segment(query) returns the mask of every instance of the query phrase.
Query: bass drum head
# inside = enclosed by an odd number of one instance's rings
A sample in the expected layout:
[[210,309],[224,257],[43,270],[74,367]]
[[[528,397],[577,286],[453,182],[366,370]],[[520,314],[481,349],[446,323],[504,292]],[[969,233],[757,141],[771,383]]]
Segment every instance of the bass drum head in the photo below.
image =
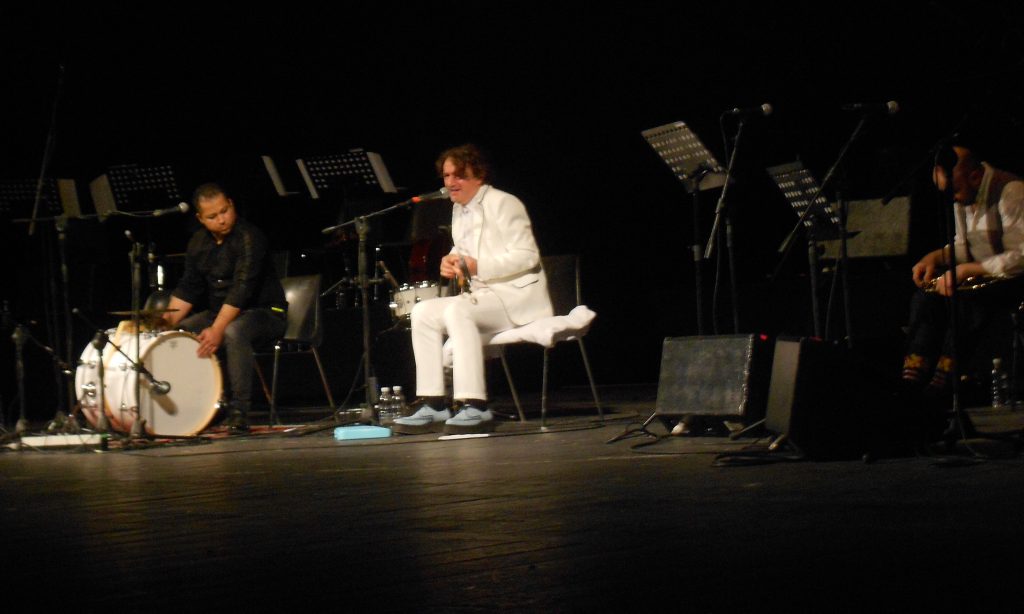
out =
[[142,351],[142,362],[157,381],[166,382],[171,386],[167,394],[154,394],[146,381],[140,388],[140,414],[144,422],[146,432],[151,435],[194,436],[203,431],[215,417],[222,392],[222,376],[219,364],[215,357],[201,358],[195,356],[200,344],[193,334],[176,331],[162,333]]

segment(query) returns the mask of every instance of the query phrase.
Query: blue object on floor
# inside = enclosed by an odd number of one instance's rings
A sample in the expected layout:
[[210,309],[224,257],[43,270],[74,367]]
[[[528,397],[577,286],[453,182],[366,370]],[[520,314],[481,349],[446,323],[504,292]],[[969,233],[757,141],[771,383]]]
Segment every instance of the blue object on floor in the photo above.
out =
[[334,438],[339,441],[378,438],[385,438],[391,436],[391,430],[385,427],[364,425],[357,425],[353,426],[344,426],[335,428],[334,433]]

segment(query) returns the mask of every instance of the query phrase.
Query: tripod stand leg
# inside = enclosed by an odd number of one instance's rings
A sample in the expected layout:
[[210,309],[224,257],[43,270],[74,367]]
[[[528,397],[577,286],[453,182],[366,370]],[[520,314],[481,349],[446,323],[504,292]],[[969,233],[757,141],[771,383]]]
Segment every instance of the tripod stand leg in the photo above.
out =
[[654,413],[637,429],[630,430],[628,427],[624,432],[609,440],[605,443],[613,443],[633,436],[642,435],[654,438],[658,438],[658,436],[647,429],[647,426],[657,417],[657,413]]
[[729,435],[730,440],[735,440],[745,435],[749,432],[765,424],[766,419],[761,419],[751,424],[736,432]]

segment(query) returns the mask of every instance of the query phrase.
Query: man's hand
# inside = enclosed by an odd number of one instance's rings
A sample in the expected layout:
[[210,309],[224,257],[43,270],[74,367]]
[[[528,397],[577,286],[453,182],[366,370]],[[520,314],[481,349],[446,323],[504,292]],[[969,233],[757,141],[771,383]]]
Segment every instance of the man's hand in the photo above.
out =
[[212,326],[203,330],[197,337],[200,343],[200,345],[197,351],[197,356],[201,358],[205,358],[214,354],[223,342],[224,332],[217,328]]
[[912,271],[912,278],[915,285],[922,288],[935,277],[936,266],[927,256],[913,266]]
[[923,288],[935,278],[937,269],[945,263],[945,248],[929,252],[917,263],[912,267],[912,278],[914,283],[919,287]]
[[457,254],[448,254],[442,258],[441,263],[440,272],[441,276],[447,279],[458,278],[460,283],[464,282],[464,276],[461,261],[464,259],[466,267],[471,277],[475,277],[477,273],[477,260],[469,256],[461,256]]
[[440,272],[441,276],[447,279],[455,278],[459,273],[459,256],[456,254],[448,254],[441,259]]

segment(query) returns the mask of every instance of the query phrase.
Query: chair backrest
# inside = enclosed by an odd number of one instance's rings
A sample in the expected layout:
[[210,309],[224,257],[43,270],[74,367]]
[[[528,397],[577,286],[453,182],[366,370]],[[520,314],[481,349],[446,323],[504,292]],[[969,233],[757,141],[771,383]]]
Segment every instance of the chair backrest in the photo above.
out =
[[323,338],[320,323],[320,303],[319,299],[321,280],[321,275],[306,275],[281,278],[281,282],[288,304],[287,324],[284,340],[318,346]]
[[567,315],[570,311],[581,303],[581,295],[579,273],[579,257],[575,255],[557,255],[542,257],[542,265],[548,281],[548,289],[555,315]]

